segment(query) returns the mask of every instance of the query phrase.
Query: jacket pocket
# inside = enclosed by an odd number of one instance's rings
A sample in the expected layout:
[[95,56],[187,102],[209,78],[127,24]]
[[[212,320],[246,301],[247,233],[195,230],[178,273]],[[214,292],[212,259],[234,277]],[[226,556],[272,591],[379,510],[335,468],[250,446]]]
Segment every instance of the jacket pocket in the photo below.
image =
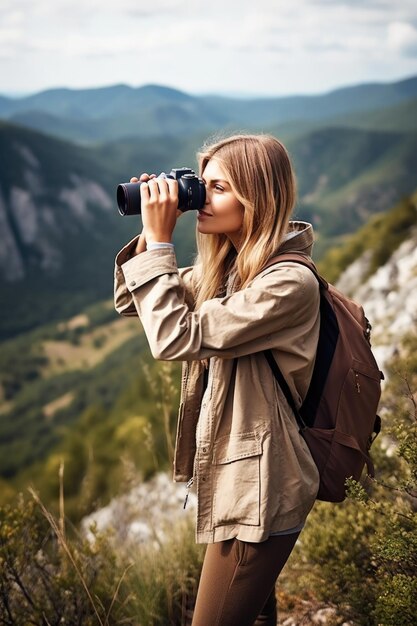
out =
[[213,526],[217,526],[236,523],[250,525],[259,525],[260,521],[260,463],[262,452],[262,442],[258,433],[254,432],[248,432],[220,438],[214,446],[213,459]]

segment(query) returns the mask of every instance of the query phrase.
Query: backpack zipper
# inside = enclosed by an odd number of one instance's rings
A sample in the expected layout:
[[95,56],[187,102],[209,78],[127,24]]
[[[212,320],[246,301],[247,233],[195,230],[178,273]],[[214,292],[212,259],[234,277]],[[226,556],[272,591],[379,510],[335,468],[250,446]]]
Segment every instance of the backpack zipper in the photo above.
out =
[[359,380],[359,376],[357,372],[355,370],[355,382],[357,393],[359,394],[361,393],[361,389]]

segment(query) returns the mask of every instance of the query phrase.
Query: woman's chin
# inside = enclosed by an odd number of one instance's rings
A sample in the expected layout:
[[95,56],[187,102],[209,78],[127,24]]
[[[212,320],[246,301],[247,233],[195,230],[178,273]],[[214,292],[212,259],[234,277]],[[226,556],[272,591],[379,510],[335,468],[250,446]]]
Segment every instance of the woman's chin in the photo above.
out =
[[207,225],[202,222],[198,222],[197,224],[198,232],[202,234],[211,234],[211,231],[208,227],[207,229]]

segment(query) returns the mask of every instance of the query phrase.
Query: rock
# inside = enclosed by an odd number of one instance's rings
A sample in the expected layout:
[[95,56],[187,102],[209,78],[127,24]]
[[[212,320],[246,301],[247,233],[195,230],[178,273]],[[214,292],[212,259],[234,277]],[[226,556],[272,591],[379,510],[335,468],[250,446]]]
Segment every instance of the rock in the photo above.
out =
[[370,278],[363,282],[362,278],[366,269],[366,259],[362,257],[343,273],[336,285],[341,290],[348,288],[349,294],[364,307],[365,313],[372,326],[372,333],[371,338],[374,352],[381,370],[400,347],[403,336],[411,330],[415,329],[417,321],[417,228],[411,230],[409,238],[402,243],[387,262],[376,271]]
[[81,177],[75,173],[71,173],[59,190],[53,193],[47,175],[42,171],[40,162],[28,147],[17,142],[13,145],[23,159],[25,165],[19,175],[18,182],[11,186],[8,195],[0,193],[0,229],[2,236],[2,244],[0,252],[0,273],[6,281],[13,282],[24,279],[30,266],[50,274],[59,272],[66,262],[62,246],[62,239],[68,235],[77,236],[81,230],[94,231],[94,225],[104,212],[109,213],[114,209],[114,202],[102,186],[95,181]]
[[11,211],[22,241],[26,244],[32,244],[37,240],[38,230],[38,213],[32,196],[30,192],[22,188],[16,187],[11,187],[10,198]]
[[3,196],[0,190],[0,230],[2,239],[0,249],[0,270],[2,270],[3,276],[6,281],[11,282],[24,278],[25,274],[25,270],[21,255],[11,228]]
[[327,624],[330,620],[334,620],[336,613],[335,609],[331,607],[325,607],[327,608],[322,608],[317,611],[311,618],[311,624]]
[[351,297],[354,292],[363,281],[363,278],[369,270],[372,254],[370,250],[366,251],[350,265],[346,269],[340,276],[337,282],[337,288],[343,293],[350,297]]
[[114,534],[114,540],[118,543],[143,543],[154,539],[157,543],[163,540],[165,535],[165,528],[177,521],[185,520],[196,507],[196,495],[190,491],[186,509],[183,508],[186,492],[185,483],[173,483],[170,477],[165,473],[158,473],[149,481],[139,484],[126,494],[116,497],[106,506],[84,518],[81,523],[81,527],[88,538],[93,541],[93,535],[89,529],[93,525],[101,532],[111,530]]

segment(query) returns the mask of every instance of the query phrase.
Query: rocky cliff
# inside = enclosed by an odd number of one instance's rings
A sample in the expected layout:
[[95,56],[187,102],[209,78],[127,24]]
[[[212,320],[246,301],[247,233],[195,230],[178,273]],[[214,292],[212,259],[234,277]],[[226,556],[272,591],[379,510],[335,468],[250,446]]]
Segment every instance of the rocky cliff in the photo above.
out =
[[0,190],[0,227],[2,235],[2,245],[0,249],[0,275],[8,282],[24,279],[29,267],[34,266],[47,273],[60,271],[65,260],[62,243],[64,239],[94,226],[94,221],[100,218],[100,213],[108,213],[114,209],[114,202],[101,183],[91,177],[92,172],[82,171],[66,157],[65,152],[61,151],[63,177],[51,186],[48,164],[37,156],[33,147],[16,138],[10,146],[9,159],[20,161],[19,179],[12,180]]
[[375,355],[381,369],[400,347],[402,339],[407,333],[416,331],[417,315],[417,227],[412,227],[408,237],[393,253],[387,262],[368,278],[363,280],[368,271],[370,256],[370,251],[366,251],[351,265],[341,275],[336,286],[342,291],[349,294],[364,307],[366,314],[372,325],[372,342]]

